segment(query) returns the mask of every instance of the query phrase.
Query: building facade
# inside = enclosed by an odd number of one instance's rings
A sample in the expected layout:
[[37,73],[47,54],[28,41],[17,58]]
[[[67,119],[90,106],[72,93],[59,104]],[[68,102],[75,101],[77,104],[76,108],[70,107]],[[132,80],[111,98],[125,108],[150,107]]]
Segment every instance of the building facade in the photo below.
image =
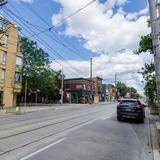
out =
[[95,90],[94,95],[99,96],[100,102],[102,99],[102,81],[103,79],[99,77],[95,77],[91,80],[93,81],[93,85]]
[[[64,102],[69,103],[88,103],[90,101],[91,97],[91,81],[89,79],[81,78],[74,78],[72,79],[65,79],[64,82]],[[94,88],[92,91],[94,92]],[[94,82],[93,83],[94,85]]]
[[[64,98],[64,102],[73,103],[87,103],[92,100],[93,101],[94,96],[98,96],[100,101],[101,101],[102,97],[102,78],[98,77],[94,77],[93,79],[92,77],[92,85],[91,84],[91,79],[89,78],[81,78],[65,79],[64,82],[64,89],[65,93]],[[91,85],[92,87],[92,89],[91,90]]]
[[5,108],[9,107],[13,107],[17,105],[16,104],[17,94],[21,92],[22,84],[21,86],[22,78],[22,62],[23,56],[20,51],[20,41],[19,30],[20,30],[18,27],[11,23],[7,20],[1,17],[0,18],[0,105],[5,107]]
[[110,84],[103,84],[102,87],[102,97],[103,101],[115,101],[116,97],[116,93],[117,95],[116,90],[116,89],[114,85]]

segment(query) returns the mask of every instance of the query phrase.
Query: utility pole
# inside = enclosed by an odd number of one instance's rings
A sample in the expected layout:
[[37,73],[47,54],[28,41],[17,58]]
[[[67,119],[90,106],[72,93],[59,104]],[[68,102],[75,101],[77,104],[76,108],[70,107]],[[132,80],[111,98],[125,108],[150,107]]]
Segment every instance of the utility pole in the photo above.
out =
[[92,58],[90,58],[90,76],[91,88],[91,101],[92,103],[93,90],[93,83],[92,80],[93,82],[92,77],[92,67],[93,63],[92,62]]
[[160,34],[159,35],[160,31],[160,25],[159,27],[160,22],[158,21],[160,21],[157,16],[157,10],[155,0],[148,0],[149,2],[150,13],[151,29],[152,40],[153,48],[154,58],[155,68],[156,76],[157,92],[157,96],[158,102],[159,114],[160,112],[160,46],[159,42]]
[[5,6],[3,5],[7,4],[8,1],[6,0],[0,0],[0,7]]
[[27,94],[27,81],[26,79],[25,86],[25,96],[24,103],[24,107],[26,107]]
[[64,86],[63,88],[64,84],[64,80],[63,69],[61,71],[61,104],[63,104],[63,90]]

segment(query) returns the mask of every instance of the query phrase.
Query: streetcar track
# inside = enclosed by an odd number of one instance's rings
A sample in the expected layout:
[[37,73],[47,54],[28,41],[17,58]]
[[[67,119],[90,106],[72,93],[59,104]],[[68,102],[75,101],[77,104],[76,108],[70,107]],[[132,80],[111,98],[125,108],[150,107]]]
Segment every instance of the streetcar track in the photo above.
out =
[[[0,124],[0,127],[6,126],[8,124],[12,122],[13,125],[14,123],[19,122],[21,122],[30,120],[32,121],[27,123],[26,121],[26,123],[14,126],[4,128],[0,129],[0,131],[3,130],[11,129],[12,128],[19,127],[25,125],[31,124],[34,123],[39,122],[39,120],[43,121],[44,120],[48,121],[47,120],[55,119],[58,117],[54,118],[56,117],[53,118],[52,116],[55,116],[53,115],[57,113],[53,112],[55,113],[49,116],[51,118],[47,118],[41,119],[43,118],[38,118],[34,119],[34,121],[31,120],[31,118],[23,119],[19,119],[21,120],[16,119],[16,122],[15,120],[13,124],[13,121],[11,119],[8,123],[2,124]],[[78,113],[86,113],[86,111],[78,111],[77,113],[76,109],[74,112],[68,114],[68,113],[63,114],[63,113],[59,116],[64,116],[71,115],[75,113],[77,114]],[[89,109],[86,110],[91,111]],[[88,113],[90,113],[89,111]]]
[[[31,119],[31,118],[20,120],[19,121],[17,120],[16,122],[20,122],[24,121],[31,120],[31,121],[31,122],[27,122],[22,124],[16,125],[9,127],[8,127],[0,128],[0,131],[8,130],[13,128],[20,127],[26,125],[34,124],[35,123],[40,122],[38,123],[44,122],[50,120],[55,120],[59,118],[59,116],[53,118],[54,115],[51,115],[51,117],[50,115],[48,119],[48,117],[43,119],[41,118],[37,118],[33,120],[35,121],[32,121]],[[66,113],[66,114],[59,115],[64,117],[65,116],[66,117],[70,115],[75,114],[75,113],[69,113],[71,114]],[[83,111],[79,111],[78,113],[77,111],[76,114],[79,113],[77,114],[85,113],[87,113]],[[2,126],[6,126],[8,124],[2,124],[4,125],[0,125],[2,127]],[[95,113],[93,112],[88,112],[89,113]],[[40,119],[41,121],[42,122],[39,121]],[[13,122],[12,124],[14,124]]]
[[[29,145],[40,141],[50,137],[53,136],[54,136],[61,133],[66,131],[70,129],[72,129],[76,127],[80,126],[86,123],[94,120],[98,120],[98,118],[94,118],[96,117],[92,118],[86,121],[76,124],[66,128],[59,131],[53,132],[52,133],[47,135],[40,138],[38,138],[34,140],[24,144],[20,145],[16,147],[10,148],[12,149],[7,150],[2,153],[0,153],[0,157],[1,156],[15,150],[25,147]],[[9,136],[8,138],[10,138]]]
[[67,121],[67,122],[73,120],[74,119],[78,119],[79,117],[91,115],[92,113],[97,114],[95,113],[100,113],[103,111],[97,111],[99,112],[95,111],[97,112],[93,112],[85,114],[70,118],[71,119],[67,119],[57,122],[46,125],[45,125],[31,129],[17,133],[6,136],[0,137],[0,140],[2,140],[13,137],[19,135],[23,134],[37,130],[48,127],[55,125],[60,124]]

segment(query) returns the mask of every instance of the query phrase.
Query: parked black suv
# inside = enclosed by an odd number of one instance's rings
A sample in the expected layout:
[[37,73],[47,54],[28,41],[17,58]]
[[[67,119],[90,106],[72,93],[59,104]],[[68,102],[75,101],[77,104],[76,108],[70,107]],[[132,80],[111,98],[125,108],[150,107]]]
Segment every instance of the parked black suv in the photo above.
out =
[[144,123],[145,114],[144,107],[138,99],[120,99],[119,101],[118,99],[117,112],[117,120],[120,121],[121,121],[122,118],[132,118],[137,119],[141,122]]

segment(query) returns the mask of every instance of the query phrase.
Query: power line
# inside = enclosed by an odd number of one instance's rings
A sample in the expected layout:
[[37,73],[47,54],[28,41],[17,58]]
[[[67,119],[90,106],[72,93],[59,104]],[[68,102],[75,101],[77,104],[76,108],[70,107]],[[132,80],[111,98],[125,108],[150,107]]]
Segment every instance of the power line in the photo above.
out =
[[58,22],[54,25],[44,30],[42,30],[42,31],[32,35],[31,35],[30,39],[32,37],[34,37],[38,35],[42,34],[48,31],[50,31],[54,28],[62,23],[66,20],[70,18],[78,13],[89,6],[90,5],[96,1],[97,0],[92,0],[92,1],[85,5],[81,8],[80,8],[74,12],[69,15],[65,17],[60,21]]
[[[55,54],[62,59],[66,61],[64,57],[62,56],[60,55],[62,54],[60,54],[55,50],[47,43],[43,40],[41,39],[43,42],[44,43],[50,48],[52,48],[52,53],[54,51]],[[71,64],[69,62],[65,62],[68,64],[75,70],[78,72],[81,72]],[[17,18],[16,13],[15,15],[12,11],[11,14],[12,14],[18,19],[25,25],[23,21],[21,21],[23,20],[19,18],[19,15]],[[32,33],[29,31],[31,35],[33,32],[32,30]],[[25,22],[28,24],[26,20]],[[3,10],[5,10],[4,8]],[[5,13],[6,13],[6,12],[5,11]]]
[[[56,38],[53,38],[53,36],[49,34],[45,33],[44,34],[48,37],[54,40],[54,41],[70,51],[77,56],[83,59],[85,58],[80,54],[78,53],[76,49],[69,44],[64,38],[60,37],[60,36],[57,30],[55,29],[57,28],[53,28],[54,30],[54,31]],[[39,19],[49,26],[51,25],[37,13],[32,7],[27,5],[24,3],[23,3],[29,10],[30,8],[30,11],[34,13]],[[29,24],[33,27],[37,29],[38,31],[42,31],[38,28],[42,28],[43,27],[36,25],[32,23],[17,15],[16,16],[18,17],[24,21]],[[8,11],[15,15],[16,14],[14,13],[6,7],[5,7]],[[65,43],[63,42],[62,41],[62,40],[66,42]],[[52,29],[51,32],[53,31]],[[43,28],[44,30],[44,27]]]
[[8,1],[6,0],[0,0],[0,7],[5,6],[3,5],[7,4]]
[[[64,59],[60,54],[56,51],[48,44],[43,40],[42,39],[40,40],[36,38],[38,37],[35,37],[36,40],[43,45],[46,44],[44,45],[48,47],[47,48],[51,51],[52,54],[55,53],[53,54]],[[79,76],[80,75],[81,76],[83,75],[77,74],[77,72],[74,72],[70,69],[63,66],[65,65],[63,65],[58,61],[54,58],[53,58],[56,62],[68,70],[69,70],[74,74],[75,74]],[[21,26],[22,26],[18,21],[13,18],[10,14],[5,11],[5,9],[2,9],[4,12],[5,13],[12,19],[16,22]],[[25,29],[23,25],[24,30],[28,33],[31,34],[34,32],[30,30],[29,31],[27,27],[27,30],[26,27]],[[16,18],[24,24],[22,20],[20,20],[17,16]],[[73,67],[75,66],[72,66],[72,69],[76,70],[78,70]],[[25,34],[23,34],[24,36],[28,38],[29,37],[25,36]],[[69,62],[68,64],[70,65]]]

